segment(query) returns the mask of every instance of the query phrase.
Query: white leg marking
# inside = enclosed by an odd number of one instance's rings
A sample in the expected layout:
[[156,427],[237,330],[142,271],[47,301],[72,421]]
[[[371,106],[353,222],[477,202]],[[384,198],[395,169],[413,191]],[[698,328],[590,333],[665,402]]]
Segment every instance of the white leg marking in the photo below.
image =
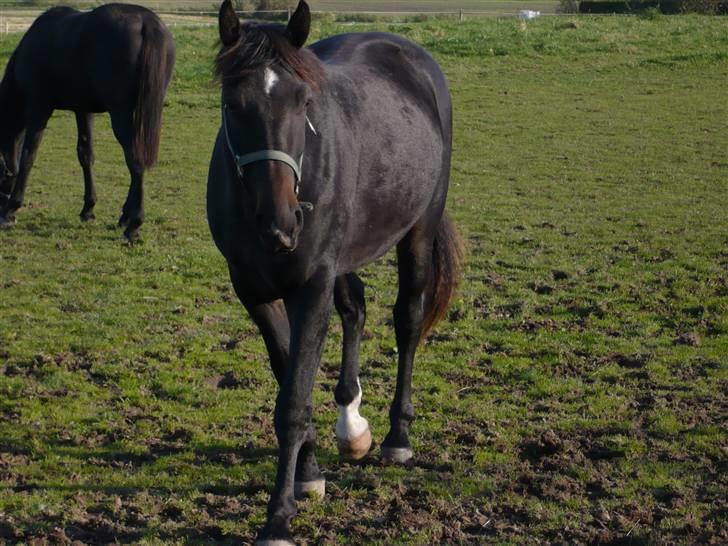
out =
[[368,421],[359,414],[359,408],[361,404],[362,396],[362,390],[358,378],[357,383],[359,390],[358,394],[352,402],[346,406],[338,405],[339,412],[336,425],[336,435],[338,439],[350,441],[358,438],[369,429]]
[[268,67],[265,71],[264,76],[264,85],[265,93],[270,96],[271,92],[273,88],[279,80],[278,76],[273,69]]
[[294,497],[297,499],[301,499],[308,496],[317,495],[322,498],[325,497],[326,481],[324,478],[309,482],[294,482]]

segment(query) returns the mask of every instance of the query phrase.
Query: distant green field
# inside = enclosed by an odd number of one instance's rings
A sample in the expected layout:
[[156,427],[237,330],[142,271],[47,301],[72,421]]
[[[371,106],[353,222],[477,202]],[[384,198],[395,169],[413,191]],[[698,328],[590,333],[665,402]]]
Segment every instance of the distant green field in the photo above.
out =
[[[342,333],[334,318],[314,397],[320,461],[328,479],[326,500],[301,502],[293,532],[308,545],[571,544],[723,544],[728,534],[725,505],[728,389],[728,112],[728,18],[650,17],[541,18],[527,23],[512,19],[342,26],[318,19],[312,30],[316,38],[350,30],[393,30],[425,45],[442,64],[451,85],[455,110],[455,143],[449,209],[469,247],[465,278],[447,319],[420,350],[414,374],[413,464],[406,468],[380,466],[376,451],[361,466],[340,463],[334,436],[334,393]],[[128,186],[127,171],[105,115],[96,118],[97,221],[81,225],[82,184],[72,115],[58,112],[51,121],[15,229],[0,232],[0,544],[251,544],[263,520],[276,465],[272,412],[276,391],[259,336],[233,295],[224,262],[212,243],[205,220],[205,185],[212,143],[220,122],[219,95],[210,72],[216,30],[175,28],[179,64],[167,100],[160,162],[146,180],[147,216],[140,245],[125,246],[115,224]],[[367,285],[368,319],[362,353],[363,414],[369,419],[377,442],[382,441],[397,368],[390,312],[395,296],[393,256],[389,255],[361,273]],[[21,35],[0,36],[0,61],[4,64]]]
[[[458,1],[432,0],[395,1],[378,0],[310,0],[309,4],[314,11],[340,12],[357,11],[408,12],[451,12],[461,10],[494,12],[501,13],[515,13],[520,9],[537,9],[547,12],[553,12],[558,4],[555,0],[465,0]],[[127,2],[148,6],[160,11],[168,10],[189,9],[209,11],[214,9],[222,2],[210,0],[121,0]],[[28,7],[29,3],[0,0],[0,10],[6,8]],[[99,2],[81,0],[77,2],[64,2],[64,4],[73,4],[87,6],[98,5]],[[35,2],[38,6],[50,5],[55,2]],[[291,8],[297,5],[297,0],[292,0],[288,3]]]
[[514,0],[510,1],[498,0],[465,0],[461,1],[423,0],[406,1],[368,0],[361,1],[355,0],[311,0],[310,5],[312,9],[322,11],[382,11],[386,12],[399,11],[453,11],[458,10],[489,11],[503,10],[514,13],[519,9],[537,9],[541,6],[550,6],[552,11],[559,4],[555,1],[535,0],[530,2],[526,0]]

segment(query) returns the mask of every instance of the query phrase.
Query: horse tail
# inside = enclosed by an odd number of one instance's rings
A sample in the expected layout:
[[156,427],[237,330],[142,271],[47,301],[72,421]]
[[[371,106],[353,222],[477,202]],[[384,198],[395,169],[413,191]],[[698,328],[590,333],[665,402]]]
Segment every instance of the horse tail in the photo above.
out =
[[421,340],[425,339],[430,331],[444,316],[461,278],[464,256],[464,244],[449,216],[444,212],[442,216],[435,235],[432,256],[432,274],[423,323]]
[[156,21],[152,23],[146,22],[142,28],[142,46],[139,61],[139,76],[138,93],[133,115],[134,133],[133,149],[136,158],[145,168],[153,165],[157,162],[159,148],[162,118],[162,109],[170,72],[172,67],[168,66],[169,62],[166,44],[167,36],[160,22]]

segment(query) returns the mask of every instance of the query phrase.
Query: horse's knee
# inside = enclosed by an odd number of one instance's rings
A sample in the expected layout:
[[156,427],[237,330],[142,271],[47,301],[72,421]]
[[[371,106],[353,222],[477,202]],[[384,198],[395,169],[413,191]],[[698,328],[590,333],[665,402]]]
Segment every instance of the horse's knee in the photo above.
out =
[[356,276],[354,281],[347,279],[343,288],[335,291],[335,305],[345,327],[351,328],[359,332],[363,329],[366,319],[366,306],[364,296],[364,286]]
[[283,440],[293,443],[308,443],[315,442],[316,438],[316,433],[314,428],[310,426],[312,418],[312,407],[310,404],[304,405],[296,405],[293,407],[284,407],[280,404],[277,404],[274,414],[274,426],[279,442]]

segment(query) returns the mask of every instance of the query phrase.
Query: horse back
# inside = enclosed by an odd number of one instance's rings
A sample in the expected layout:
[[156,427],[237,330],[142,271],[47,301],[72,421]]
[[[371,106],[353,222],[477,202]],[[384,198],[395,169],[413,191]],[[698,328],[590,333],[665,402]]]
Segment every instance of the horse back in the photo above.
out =
[[337,207],[341,211],[341,227],[345,232],[340,260],[342,271],[354,269],[380,256],[405,236],[416,222],[428,214],[439,215],[444,206],[449,178],[452,131],[452,106],[446,79],[435,60],[420,46],[398,36],[382,33],[356,33],[332,37],[310,46],[325,67],[329,112],[333,112],[336,152]]
[[310,49],[316,54],[333,77],[342,76],[352,84],[344,91],[350,93],[358,89],[379,92],[388,90],[410,101],[412,107],[422,110],[444,133],[451,123],[451,101],[446,80],[438,64],[424,48],[400,36],[381,32],[367,32],[338,35],[313,44]]
[[26,34],[16,50],[16,76],[22,88],[37,102],[46,101],[49,108],[94,112],[108,111],[116,107],[132,105],[136,98],[137,66],[145,34],[157,37],[160,47],[169,47],[164,42],[172,43],[172,37],[156,15],[143,7],[121,4],[107,4],[87,13],[66,7],[51,8],[37,19]]

